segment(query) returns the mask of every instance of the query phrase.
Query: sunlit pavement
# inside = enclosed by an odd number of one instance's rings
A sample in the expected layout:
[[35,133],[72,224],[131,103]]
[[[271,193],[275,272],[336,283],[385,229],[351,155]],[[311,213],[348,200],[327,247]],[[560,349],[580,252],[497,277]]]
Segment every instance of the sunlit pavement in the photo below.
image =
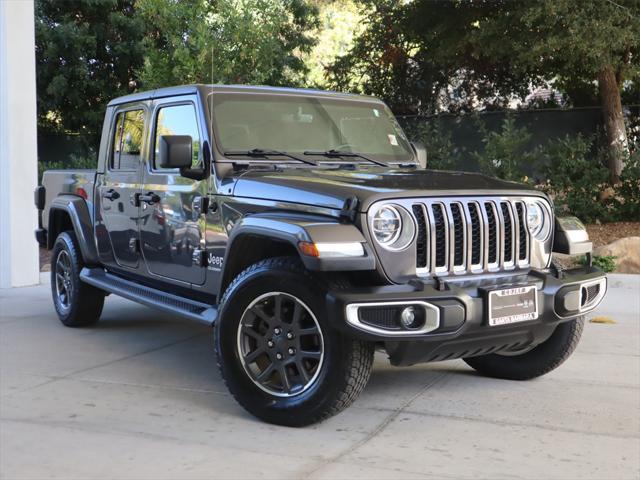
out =
[[608,315],[616,324],[588,323],[579,349],[562,367],[543,378],[528,382],[504,381],[480,377],[459,360],[400,369],[389,366],[382,354],[377,354],[373,376],[365,392],[351,408],[324,423],[305,429],[282,428],[261,423],[244,412],[228,394],[215,366],[209,329],[109,296],[100,324],[90,329],[69,329],[60,325],[53,310],[48,285],[0,291],[0,478],[13,478],[280,478],[588,478],[635,479],[640,478],[640,276],[610,275],[610,293],[594,316]]

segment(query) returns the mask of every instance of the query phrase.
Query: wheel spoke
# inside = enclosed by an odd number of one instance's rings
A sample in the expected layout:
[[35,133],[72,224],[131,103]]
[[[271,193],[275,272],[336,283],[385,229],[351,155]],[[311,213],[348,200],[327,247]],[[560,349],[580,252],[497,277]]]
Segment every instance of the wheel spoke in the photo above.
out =
[[320,353],[322,352],[308,351],[301,351],[299,355],[303,358],[312,359],[320,359],[322,354]]
[[308,382],[310,378],[306,368],[305,368],[301,359],[297,359],[295,363],[297,369],[304,380],[306,382]]
[[253,306],[250,311],[258,317],[270,325],[273,321],[273,319],[267,315],[264,311],[261,306],[257,305]]
[[294,325],[294,328],[299,328],[299,324],[301,317],[303,309],[301,304],[297,302],[295,302],[294,310],[292,320],[292,325]]
[[279,295],[275,297],[275,303],[274,316],[277,321],[282,321],[282,295]]
[[312,335],[317,335],[319,332],[317,327],[313,326],[314,327],[303,328],[299,329],[297,333],[298,333],[299,336]]
[[272,363],[256,377],[256,380],[261,383],[263,383],[268,380],[271,376],[276,370],[276,366]]
[[254,330],[250,326],[246,325],[242,325],[242,333],[253,338],[259,342],[260,343],[264,342],[264,337],[259,333]]
[[289,393],[291,390],[291,383],[288,377],[287,370],[285,365],[279,365],[278,369],[282,384],[282,386],[286,393]]
[[257,359],[265,353],[265,351],[262,347],[258,347],[258,348],[244,357],[245,362],[248,364],[254,363]]

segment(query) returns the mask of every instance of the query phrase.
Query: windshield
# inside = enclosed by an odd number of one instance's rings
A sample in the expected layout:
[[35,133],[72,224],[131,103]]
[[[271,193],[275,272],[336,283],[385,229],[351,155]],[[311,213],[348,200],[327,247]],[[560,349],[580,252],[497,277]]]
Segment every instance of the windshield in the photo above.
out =
[[[413,152],[409,143],[390,110],[383,103],[356,98],[352,100],[294,95],[251,93],[214,93],[210,96],[213,112],[213,129],[219,149],[223,152],[249,151],[256,148],[309,156],[318,161],[329,160],[320,154],[332,150],[361,154],[388,163],[414,162]],[[337,159],[351,162],[364,160],[352,157]]]

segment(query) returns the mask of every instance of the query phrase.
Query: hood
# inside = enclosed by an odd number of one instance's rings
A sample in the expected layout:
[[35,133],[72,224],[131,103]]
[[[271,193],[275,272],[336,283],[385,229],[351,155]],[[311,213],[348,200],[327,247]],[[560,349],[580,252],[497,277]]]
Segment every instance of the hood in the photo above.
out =
[[372,203],[381,199],[438,196],[490,195],[529,192],[534,195],[543,195],[525,185],[495,179],[476,173],[399,168],[395,169],[383,168],[373,168],[365,170],[292,168],[275,171],[250,170],[237,177],[233,192],[234,196],[304,204],[341,210],[346,199],[354,196],[358,198],[361,211],[366,211]]

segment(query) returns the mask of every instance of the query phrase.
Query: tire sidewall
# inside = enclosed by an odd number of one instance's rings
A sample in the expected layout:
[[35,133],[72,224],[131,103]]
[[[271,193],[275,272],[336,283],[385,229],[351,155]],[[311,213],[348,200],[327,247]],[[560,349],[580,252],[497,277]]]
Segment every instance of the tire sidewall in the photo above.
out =
[[[251,412],[259,416],[270,415],[272,421],[282,421],[281,416],[291,417],[298,410],[304,410],[306,417],[325,410],[326,404],[332,400],[342,386],[340,380],[345,377],[339,374],[340,368],[344,366],[343,357],[345,353],[344,340],[328,323],[325,302],[325,288],[312,280],[309,276],[282,268],[275,269],[265,266],[254,269],[247,274],[241,274],[242,280],[233,284],[225,294],[215,330],[215,345],[221,369],[229,388],[239,401]],[[250,379],[243,366],[237,347],[237,331],[242,315],[250,303],[263,294],[272,292],[281,292],[298,297],[314,314],[322,332],[324,347],[324,357],[320,372],[313,385],[300,394],[290,397],[278,397],[262,390]]]
[[[66,324],[71,319],[75,318],[78,307],[78,298],[80,286],[80,281],[79,272],[80,268],[78,255],[73,234],[68,232],[63,232],[57,238],[52,252],[51,263],[51,285],[54,307],[62,323]],[[69,255],[71,266],[71,270],[72,294],[70,300],[70,305],[68,309],[64,309],[59,302],[56,285],[56,264],[59,254],[64,250]]]

